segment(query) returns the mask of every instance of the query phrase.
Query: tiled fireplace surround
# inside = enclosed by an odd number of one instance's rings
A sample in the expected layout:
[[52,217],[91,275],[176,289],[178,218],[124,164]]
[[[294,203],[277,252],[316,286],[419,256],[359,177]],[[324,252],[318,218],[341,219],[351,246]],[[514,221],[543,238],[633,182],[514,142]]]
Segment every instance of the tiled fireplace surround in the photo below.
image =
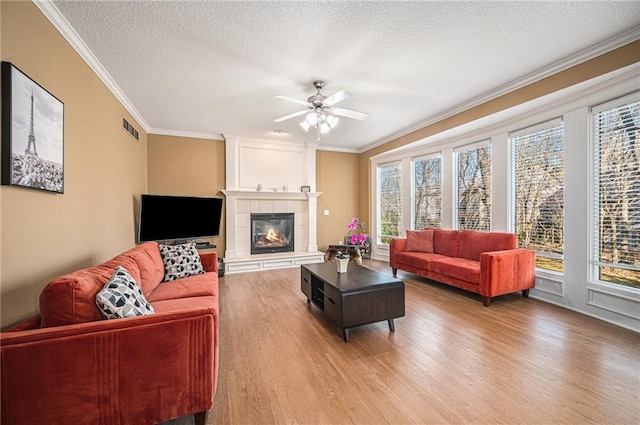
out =
[[[323,261],[323,253],[317,251],[317,198],[322,194],[315,192],[315,146],[298,143],[291,143],[247,138],[225,135],[226,143],[226,188],[223,192],[226,199],[226,249],[224,259],[226,273],[234,273],[291,267]],[[294,252],[251,255],[251,230],[250,217],[252,213],[282,213],[294,213],[295,231]],[[301,192],[301,186],[310,186],[310,192]]]

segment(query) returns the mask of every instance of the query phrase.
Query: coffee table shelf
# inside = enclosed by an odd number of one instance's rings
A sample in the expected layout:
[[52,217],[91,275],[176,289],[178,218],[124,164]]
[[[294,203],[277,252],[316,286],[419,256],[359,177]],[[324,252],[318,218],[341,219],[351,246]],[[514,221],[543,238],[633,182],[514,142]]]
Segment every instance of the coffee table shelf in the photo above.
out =
[[326,314],[342,331],[344,341],[349,342],[349,329],[355,327],[387,320],[391,332],[395,331],[394,319],[405,315],[404,283],[398,279],[378,273],[350,262],[347,273],[338,273],[335,262],[310,264],[301,266],[301,290],[306,295],[308,303],[312,303]]

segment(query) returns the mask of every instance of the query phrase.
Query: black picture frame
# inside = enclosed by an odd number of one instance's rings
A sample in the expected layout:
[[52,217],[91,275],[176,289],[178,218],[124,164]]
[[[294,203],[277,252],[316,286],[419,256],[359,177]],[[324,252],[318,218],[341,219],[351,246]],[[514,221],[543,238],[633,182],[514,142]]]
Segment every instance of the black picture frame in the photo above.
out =
[[301,192],[310,192],[310,186],[301,186]]
[[3,61],[1,65],[2,79],[1,83],[2,97],[2,144],[1,149],[2,171],[0,181],[2,185],[15,186],[57,193],[64,194],[64,104],[57,98],[10,62]]

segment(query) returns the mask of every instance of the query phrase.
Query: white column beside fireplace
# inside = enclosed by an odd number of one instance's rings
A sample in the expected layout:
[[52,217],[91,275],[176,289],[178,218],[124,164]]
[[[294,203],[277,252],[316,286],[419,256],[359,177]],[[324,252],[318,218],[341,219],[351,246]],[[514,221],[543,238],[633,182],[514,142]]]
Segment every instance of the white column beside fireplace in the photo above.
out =
[[[226,198],[226,248],[224,260],[226,273],[234,273],[291,267],[296,267],[302,264],[322,262],[325,255],[317,250],[317,198],[322,194],[315,191],[315,146],[274,141],[242,138],[225,135],[226,139],[226,151],[227,189],[222,191]],[[252,213],[293,213],[295,229],[294,252],[287,252],[251,255],[251,226],[250,221]],[[300,186],[309,186],[310,192],[300,192]],[[259,184],[262,190],[258,190]]]

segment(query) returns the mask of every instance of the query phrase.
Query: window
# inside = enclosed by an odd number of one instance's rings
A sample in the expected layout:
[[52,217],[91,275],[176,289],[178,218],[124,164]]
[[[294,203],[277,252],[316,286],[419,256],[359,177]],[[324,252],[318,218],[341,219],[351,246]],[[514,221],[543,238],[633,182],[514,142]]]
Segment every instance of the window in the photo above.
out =
[[491,146],[487,140],[471,147],[464,147],[456,150],[457,164],[457,229],[490,230],[491,226]]
[[640,149],[638,137],[640,133],[640,91],[632,95],[593,108],[594,132],[594,194],[593,222],[596,242],[594,264],[599,280],[632,287],[640,288]]
[[402,168],[401,163],[396,163],[379,165],[377,169],[378,205],[378,243],[388,243],[394,237],[398,237],[403,228],[402,225]]
[[513,178],[513,226],[518,238],[518,247],[536,250],[536,267],[555,271],[563,272],[563,245],[564,235],[563,230],[564,156],[563,151],[564,129],[562,119],[558,119],[511,133]]
[[413,218],[413,229],[423,229],[426,227],[441,227],[442,187],[442,157],[439,155],[413,161],[413,169],[414,173],[413,178],[414,187]]

